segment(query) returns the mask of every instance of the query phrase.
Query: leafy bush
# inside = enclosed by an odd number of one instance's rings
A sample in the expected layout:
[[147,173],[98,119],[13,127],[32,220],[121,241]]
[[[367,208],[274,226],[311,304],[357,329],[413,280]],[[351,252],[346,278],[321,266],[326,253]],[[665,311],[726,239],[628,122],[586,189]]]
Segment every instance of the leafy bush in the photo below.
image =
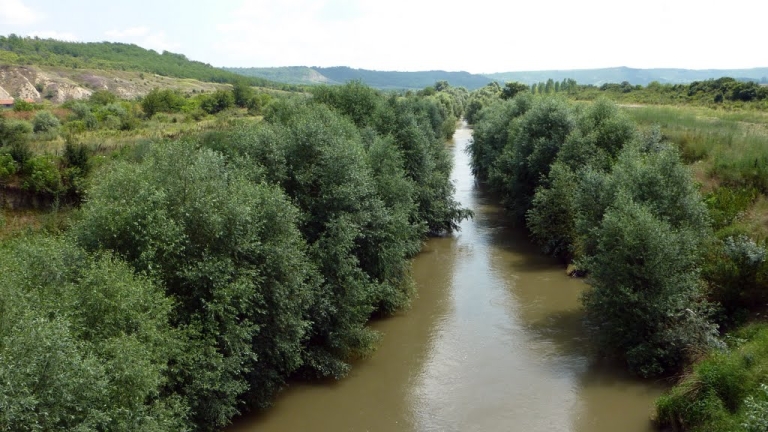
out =
[[478,119],[475,124],[472,141],[468,148],[471,158],[471,163],[473,174],[482,181],[487,181],[492,167],[500,155],[509,140],[510,124],[516,118],[521,116],[531,107],[533,99],[527,92],[511,101],[503,102],[499,101],[487,107],[477,115]]
[[517,221],[524,222],[526,212],[530,209],[535,191],[542,179],[546,177],[552,164],[557,156],[559,150],[575,126],[575,120],[570,106],[563,100],[555,98],[536,99],[530,109],[512,123],[507,144],[495,163],[491,171],[490,182],[501,192],[504,203],[511,211]]
[[748,397],[744,402],[746,412],[745,416],[745,420],[742,425],[747,432],[763,432],[768,430],[768,385],[762,383],[760,389],[762,394],[757,397],[753,396]]
[[768,266],[766,262],[766,250],[764,246],[744,235],[728,237],[722,241],[715,242],[704,266],[704,276],[710,287],[710,298],[721,305],[726,316],[720,318],[723,324],[734,324],[745,318],[747,310],[755,305],[763,305],[768,298]]
[[32,126],[29,122],[7,120],[3,117],[0,117],[0,147],[8,147],[9,153],[16,162],[23,166],[32,155],[32,152],[29,145],[29,141],[32,133]]
[[0,430],[145,430],[150,431],[185,430],[187,409],[177,399],[162,392],[168,362],[178,349],[177,339],[180,335],[167,325],[172,302],[147,279],[135,276],[128,266],[108,255],[90,255],[60,239],[31,238],[4,244],[0,256],[0,354],[0,405]]
[[546,253],[567,261],[573,256],[576,236],[575,223],[577,205],[573,191],[574,185],[578,184],[578,176],[566,166],[559,162],[555,162],[552,166],[546,181],[537,189],[532,202],[532,207],[526,215],[527,226],[533,239],[542,249]]
[[17,98],[14,102],[13,110],[17,112],[29,112],[34,111],[35,107],[36,106],[32,103],[19,98]]
[[59,120],[51,112],[47,111],[40,111],[36,113],[36,114],[32,122],[33,126],[34,133],[43,133],[55,131],[60,125]]
[[604,352],[625,359],[631,371],[642,376],[654,376],[679,371],[686,363],[688,354],[716,345],[717,328],[708,323],[708,308],[701,298],[697,266],[700,256],[701,232],[687,227],[677,228],[655,214],[650,204],[637,203],[622,193],[617,201],[607,210],[601,223],[594,233],[598,239],[595,253],[584,262],[590,273],[591,289],[585,293],[583,300],[588,321],[595,330],[598,344]]
[[0,184],[6,182],[10,176],[14,175],[18,170],[18,166],[10,154],[6,154],[0,153]]
[[89,98],[89,102],[94,105],[100,105],[104,106],[115,103],[117,100],[117,96],[113,93],[107,90],[98,90],[93,92]]
[[692,371],[667,393],[657,400],[656,407],[657,424],[661,427],[671,427],[677,430],[712,431],[734,431],[738,430],[757,431],[765,431],[766,410],[768,399],[765,383],[768,378],[768,329],[762,324],[755,324],[736,331],[730,339],[736,343],[727,350],[714,352],[693,367]]
[[230,169],[221,155],[209,150],[198,151],[188,142],[154,146],[139,165],[119,164],[97,179],[82,210],[82,219],[72,230],[79,242],[90,250],[110,249],[126,259],[135,270],[148,273],[162,283],[167,293],[176,299],[173,324],[188,338],[184,349],[174,361],[175,366],[169,373],[169,384],[192,409],[192,419],[201,430],[219,428],[227,424],[247,400],[249,406],[265,406],[287,376],[302,365],[303,347],[308,329],[307,311],[315,291],[307,283],[315,272],[306,257],[306,247],[297,228],[298,214],[280,190],[272,186],[251,183]]
[[156,113],[160,112],[169,113],[176,113],[181,111],[185,104],[185,99],[179,92],[169,89],[163,89],[155,88],[142,98],[141,105],[142,109],[147,117],[150,118]]
[[225,90],[218,90],[212,94],[202,96],[200,107],[209,114],[216,114],[230,108],[235,106],[234,96],[233,96],[232,92]]
[[90,170],[91,167],[90,162],[90,151],[87,146],[75,142],[71,140],[67,140],[64,147],[63,159],[65,164],[70,167],[76,167],[82,170],[83,173],[87,174]]
[[23,170],[25,175],[22,185],[23,188],[34,192],[41,192],[53,194],[59,193],[63,191],[63,186],[58,167],[55,160],[49,156],[37,156],[29,159],[25,164]]

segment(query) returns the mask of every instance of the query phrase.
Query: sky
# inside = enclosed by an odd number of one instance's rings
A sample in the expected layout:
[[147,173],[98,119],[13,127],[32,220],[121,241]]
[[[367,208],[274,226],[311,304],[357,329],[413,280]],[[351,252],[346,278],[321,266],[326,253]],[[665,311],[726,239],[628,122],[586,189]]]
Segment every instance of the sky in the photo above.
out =
[[183,0],[0,0],[0,35],[18,34],[85,42],[104,41],[133,43],[160,52],[167,50],[219,67],[338,66],[380,70],[462,70],[474,73],[612,67],[714,69],[768,67],[768,48],[765,44],[768,1],[762,0],[647,0],[630,2],[619,0],[542,0],[521,2],[513,0],[466,0],[462,1],[382,0],[373,1],[339,0]]

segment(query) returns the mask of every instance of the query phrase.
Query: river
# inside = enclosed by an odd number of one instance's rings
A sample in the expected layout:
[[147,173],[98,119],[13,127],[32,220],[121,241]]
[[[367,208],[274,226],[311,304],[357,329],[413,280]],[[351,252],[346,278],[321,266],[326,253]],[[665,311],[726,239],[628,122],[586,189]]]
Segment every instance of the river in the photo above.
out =
[[593,360],[582,323],[578,294],[587,287],[582,280],[568,278],[562,265],[540,254],[524,235],[508,228],[501,208],[474,182],[465,148],[471,138],[471,130],[463,124],[449,144],[454,158],[453,179],[457,188],[456,199],[476,212],[474,219],[462,222],[461,231],[450,237],[430,239],[413,263],[413,272],[419,291],[411,309],[371,325],[383,335],[379,348],[370,358],[357,362],[348,377],[337,382],[295,383],[281,393],[270,410],[240,419],[229,432],[276,431],[420,431],[500,431],[651,432],[649,418],[655,398],[664,390],[660,384],[632,380],[608,365]]

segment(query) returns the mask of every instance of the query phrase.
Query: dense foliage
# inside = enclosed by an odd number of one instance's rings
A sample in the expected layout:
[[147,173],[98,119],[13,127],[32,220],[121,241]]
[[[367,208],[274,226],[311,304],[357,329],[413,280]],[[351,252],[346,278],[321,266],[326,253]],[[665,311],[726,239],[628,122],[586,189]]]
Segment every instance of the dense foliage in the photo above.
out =
[[768,373],[768,328],[763,324],[754,324],[735,332],[729,340],[730,347],[727,351],[715,353],[694,366],[692,373],[683,380],[667,394],[658,399],[656,421],[660,427],[689,431],[735,431],[754,432],[765,431],[768,426]]
[[525,224],[544,251],[567,260],[575,259],[580,270],[589,273],[591,287],[583,298],[587,318],[601,352],[624,360],[633,372],[646,377],[680,371],[692,352],[718,345],[716,328],[711,322],[711,308],[705,300],[699,265],[710,230],[707,209],[676,149],[661,141],[658,134],[641,135],[614,104],[604,100],[578,108],[556,97],[533,97],[526,91],[507,101],[501,93],[477,114],[476,135],[469,149],[474,173],[500,194],[515,221]]
[[144,277],[136,276],[129,266],[107,253],[89,254],[63,240],[38,237],[3,245],[0,256],[0,429],[39,431],[66,430],[90,431],[105,430],[142,430],[151,431],[184,430],[188,411],[177,397],[162,392],[172,357],[179,355],[178,333],[167,323],[173,304],[160,288]]
[[[97,171],[74,225],[60,238],[34,238],[7,243],[0,259],[0,429],[16,430],[32,424],[34,430],[218,430],[243,411],[266,407],[288,377],[341,377],[349,371],[350,361],[371,352],[379,335],[365,325],[372,316],[389,314],[408,306],[414,290],[409,264],[427,235],[451,232],[470,213],[454,202],[450,158],[443,139],[453,131],[467,94],[440,82],[427,95],[389,98],[356,82],[345,86],[319,89],[314,98],[281,99],[269,105],[263,122],[242,121],[213,133],[153,144]],[[63,186],[57,163],[66,171],[86,173],[93,169],[89,151],[69,140],[59,161],[47,155],[31,155],[22,165],[11,152],[0,152],[0,180],[10,177],[18,166],[35,172],[24,179],[36,190]],[[91,101],[71,104],[72,114],[85,123],[107,111],[119,115],[126,106],[102,93]],[[186,99],[175,93],[157,89],[149,99],[146,110],[175,110]],[[222,93],[232,103],[246,104],[255,96],[248,86]],[[3,120],[1,131],[8,141],[33,132]]]

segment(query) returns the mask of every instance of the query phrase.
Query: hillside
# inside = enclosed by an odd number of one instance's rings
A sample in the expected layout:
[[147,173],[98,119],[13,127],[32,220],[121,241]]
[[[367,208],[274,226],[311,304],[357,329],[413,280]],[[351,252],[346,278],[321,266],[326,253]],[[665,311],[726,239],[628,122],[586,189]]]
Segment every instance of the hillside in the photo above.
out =
[[248,77],[253,77],[262,78],[282,83],[310,85],[315,84],[332,83],[333,81],[316,70],[305,66],[290,66],[286,67],[262,68],[224,68],[225,70]]
[[[159,53],[130,44],[107,42],[93,42],[81,43],[17,36],[12,34],[8,37],[0,36],[0,65],[29,65],[77,69],[129,71],[155,74],[162,76],[218,83],[231,83],[244,78],[240,75],[217,68],[205,63],[189,60],[186,56],[165,51]],[[249,77],[248,82],[254,86],[277,88],[286,88],[286,86],[263,78]]]
[[768,83],[768,68],[708,70],[674,69],[639,69],[624,67],[572,70],[553,70],[494,73],[484,76],[501,82],[512,81],[517,81],[529,84],[546,81],[551,78],[556,81],[561,81],[565,79],[574,79],[580,84],[587,84],[600,85],[606,83],[620,83],[626,81],[634,85],[645,85],[654,81],[673,84],[714,79],[722,77],[731,77],[742,80],[754,80]]
[[48,100],[54,103],[62,103],[69,99],[86,99],[96,90],[108,90],[124,99],[133,99],[146,94],[154,88],[167,88],[180,90],[184,93],[192,93],[211,92],[221,88],[230,87],[229,84],[205,82],[192,79],[175,78],[139,72],[112,70],[75,69],[62,67],[30,66],[0,66],[0,99],[12,98],[31,99],[37,102]]
[[432,85],[438,81],[447,81],[453,86],[466,88],[472,90],[482,87],[492,81],[490,78],[466,72],[449,72],[437,70],[416,72],[378,71],[345,67],[330,67],[326,68],[318,67],[277,67],[275,68],[224,68],[228,71],[252,77],[257,77],[292,84],[317,84],[321,83],[336,84],[342,84],[354,80],[359,80],[372,87],[383,89],[420,89]]

